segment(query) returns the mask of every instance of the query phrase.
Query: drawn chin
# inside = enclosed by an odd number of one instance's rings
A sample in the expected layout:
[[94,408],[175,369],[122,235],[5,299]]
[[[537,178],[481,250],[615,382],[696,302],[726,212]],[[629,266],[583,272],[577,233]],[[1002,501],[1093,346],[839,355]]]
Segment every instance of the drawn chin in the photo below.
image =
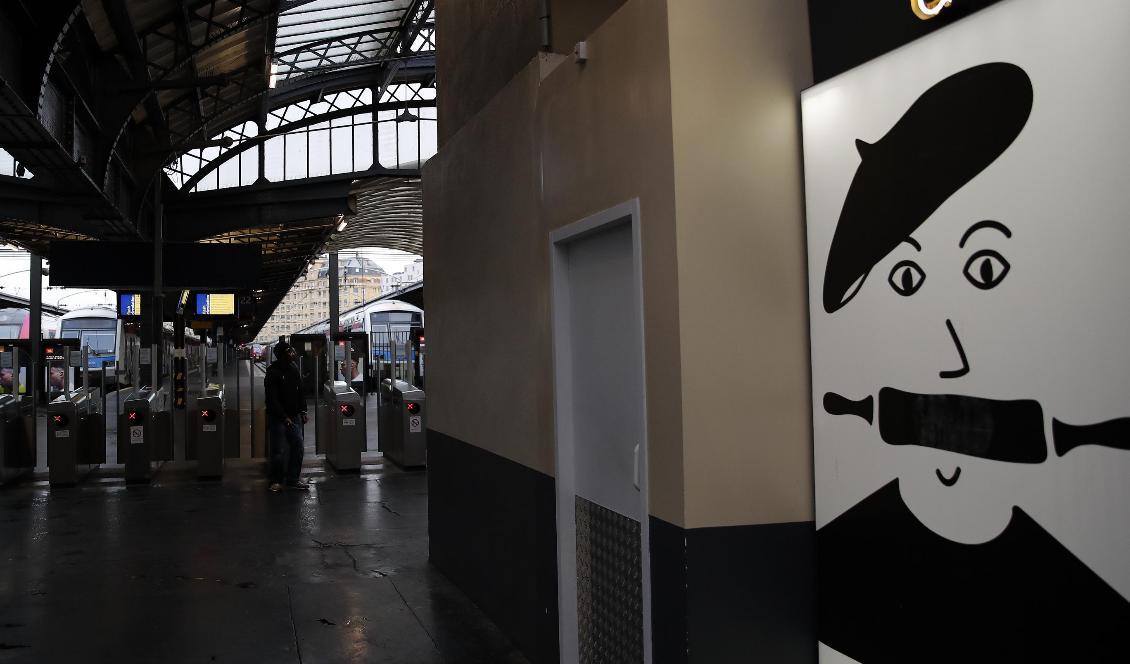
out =
[[936,475],[939,481],[946,487],[951,487],[955,485],[959,479],[961,474],[961,467],[956,467],[952,474],[952,475],[948,477],[944,475],[940,469],[936,469]]

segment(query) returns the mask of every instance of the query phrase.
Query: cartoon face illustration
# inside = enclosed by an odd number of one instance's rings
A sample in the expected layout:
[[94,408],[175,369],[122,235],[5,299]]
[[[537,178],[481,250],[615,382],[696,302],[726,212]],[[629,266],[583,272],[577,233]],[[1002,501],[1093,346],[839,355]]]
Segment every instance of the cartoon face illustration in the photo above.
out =
[[[821,662],[962,661],[1115,661],[1130,655],[1130,569],[1123,555],[1130,545],[1130,362],[1119,338],[1130,334],[1130,302],[1114,284],[1130,279],[1130,269],[1114,248],[1128,243],[1126,175],[1130,136],[1106,109],[1126,95],[1063,65],[1087,52],[1127,51],[1113,32],[1094,31],[1046,54],[1036,34],[1050,25],[1091,25],[1077,8],[1038,0],[1003,4],[890,57],[884,74],[852,73],[808,95],[805,101],[805,167],[808,204]],[[939,46],[947,39],[989,45],[980,59]],[[1130,21],[1130,10],[1110,7]]]
[[[862,292],[898,317],[875,331],[874,339],[887,348],[910,335],[919,354],[915,359],[875,352],[875,364],[888,379],[865,397],[855,398],[831,390],[823,395],[823,410],[832,415],[855,415],[875,424],[884,444],[913,448],[887,453],[899,476],[903,497],[917,517],[939,534],[968,544],[996,538],[1010,522],[1018,497],[998,488],[1009,481],[1024,483],[1031,466],[1089,443],[1130,450],[1130,417],[1076,426],[1051,418],[1023,384],[1010,385],[995,397],[976,393],[985,386],[982,374],[1009,376],[1003,353],[984,353],[984,336],[1025,335],[1009,318],[989,327],[980,324],[967,301],[1008,308],[1010,295],[1003,286],[1013,270],[1012,263],[1040,233],[1027,213],[1013,221],[1008,205],[981,203],[1008,192],[992,174],[981,176],[1021,135],[1033,107],[1033,88],[1022,68],[1008,63],[987,63],[958,72],[933,86],[916,101],[887,134],[873,144],[857,140],[861,162],[846,197],[829,252],[823,286],[823,309],[833,315]],[[1049,446],[1048,423],[1054,435]]]
[[[940,82],[923,94],[884,137],[872,144],[857,140],[861,162],[845,201],[830,251],[823,286],[823,309],[830,314],[842,309],[864,288],[900,316],[886,327],[897,335],[914,334],[926,363],[876,355],[891,383],[856,401],[832,391],[824,394],[824,409],[833,414],[856,414],[877,424],[881,439],[888,445],[927,448],[943,454],[923,454],[918,448],[894,454],[905,499],[928,526],[953,539],[985,541],[999,534],[1011,520],[1010,500],[985,500],[994,493],[967,488],[972,483],[996,483],[993,462],[1042,463],[1047,457],[1040,403],[1030,399],[994,399],[962,391],[972,367],[958,328],[966,322],[954,315],[965,308],[950,300],[979,296],[1002,285],[1011,268],[1000,240],[1008,240],[1013,233],[1002,221],[947,215],[943,205],[998,158],[1018,138],[1030,114],[1033,97],[1031,82],[1022,69],[1008,63],[992,63],[965,70]],[[979,503],[956,533],[945,532],[954,504],[972,498]],[[957,288],[934,288],[934,282],[956,281],[959,274],[966,281]],[[984,104],[961,104],[962,99],[980,99]],[[986,361],[978,371],[999,370]],[[967,484],[952,492],[960,481],[964,470]],[[913,307],[896,300],[915,299]],[[877,268],[883,272],[874,279],[869,276]],[[948,121],[937,127],[938,116]]]

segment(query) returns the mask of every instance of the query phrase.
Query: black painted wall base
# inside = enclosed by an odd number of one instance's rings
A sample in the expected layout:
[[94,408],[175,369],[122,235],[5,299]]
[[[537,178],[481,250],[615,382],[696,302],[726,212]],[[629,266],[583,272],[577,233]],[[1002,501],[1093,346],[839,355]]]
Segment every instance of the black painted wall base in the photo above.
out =
[[533,664],[555,664],[559,661],[557,597],[555,484],[552,477],[442,433],[428,429],[428,475],[430,560],[443,572],[502,629]]
[[[815,597],[815,528],[812,522],[697,529],[685,529],[653,517],[649,519],[651,550],[653,648],[654,664],[718,664],[758,662],[809,664],[816,662]],[[559,660],[556,557],[556,503],[554,478],[437,431],[428,430],[429,535],[431,561],[457,585],[512,639],[533,664],[556,664]]]
[[683,529],[651,516],[650,520],[654,664],[715,664],[763,662],[778,664],[807,664],[817,662],[816,632],[815,529],[811,522],[691,529]]

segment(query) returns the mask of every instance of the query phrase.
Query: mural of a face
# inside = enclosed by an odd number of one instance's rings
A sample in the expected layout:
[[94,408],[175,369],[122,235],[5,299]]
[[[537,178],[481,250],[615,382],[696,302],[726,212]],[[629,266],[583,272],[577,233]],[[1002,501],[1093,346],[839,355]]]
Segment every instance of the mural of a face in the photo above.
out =
[[[1045,461],[1047,453],[1039,402],[1014,397],[1002,399],[978,395],[977,374],[1000,371],[990,358],[981,358],[975,376],[958,326],[971,333],[960,315],[970,309],[965,301],[1000,287],[1012,268],[997,239],[1010,240],[1013,232],[1002,222],[976,214],[967,219],[961,203],[945,207],[948,200],[961,192],[1010,147],[1027,122],[1032,107],[1032,84],[1022,69],[1010,64],[992,63],[961,71],[928,89],[877,144],[857,143],[862,160],[848,193],[831,246],[824,283],[824,310],[834,314],[862,292],[893,317],[873,332],[879,351],[874,356],[874,367],[891,382],[875,386],[867,398],[855,403],[835,392],[824,394],[825,408],[834,415],[854,411],[864,419],[875,422],[884,443],[902,448],[882,451],[900,477],[903,496],[917,516],[938,533],[959,541],[985,541],[1000,534],[1011,520],[1012,496],[993,489],[1003,481],[1001,462],[1031,464]],[[917,358],[881,352],[901,345],[916,351]],[[936,118],[944,116],[948,122],[938,127]]]
[[1130,8],[1114,1],[1082,6],[1050,0],[1007,1],[805,93],[804,103],[821,619],[822,661],[1018,661],[1018,657],[1114,662],[1130,656],[1130,448],[1130,301],[1130,264],[1120,255],[1130,243],[1130,132],[1115,110],[1130,103],[1124,76],[1113,63],[1130,56],[1125,40],[1094,16],[1130,25]]

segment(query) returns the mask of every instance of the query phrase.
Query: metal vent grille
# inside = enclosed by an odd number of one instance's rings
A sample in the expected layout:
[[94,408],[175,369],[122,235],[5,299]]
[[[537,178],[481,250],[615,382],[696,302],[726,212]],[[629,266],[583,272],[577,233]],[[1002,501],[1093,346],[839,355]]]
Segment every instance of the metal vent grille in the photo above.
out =
[[641,527],[639,522],[577,496],[575,500],[576,514],[578,621],[580,660],[582,664],[634,664],[643,662],[643,623],[641,545]]

